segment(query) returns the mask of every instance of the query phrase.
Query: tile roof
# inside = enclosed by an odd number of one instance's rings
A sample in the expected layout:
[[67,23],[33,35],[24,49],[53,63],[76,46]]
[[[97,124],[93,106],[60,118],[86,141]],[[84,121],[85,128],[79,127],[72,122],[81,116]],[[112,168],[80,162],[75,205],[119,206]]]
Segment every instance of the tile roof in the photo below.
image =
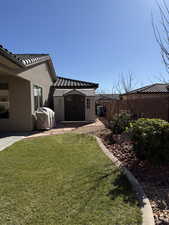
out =
[[157,83],[150,85],[137,89],[134,90],[127,93],[127,94],[131,94],[144,93],[169,93],[169,83]]
[[16,56],[17,57],[21,60],[24,65],[28,65],[32,64],[31,65],[35,63],[40,63],[38,62],[49,60],[50,58],[48,54],[15,54]]
[[50,59],[50,56],[47,54],[15,54],[11,52],[6,49],[1,45],[0,46],[0,55],[1,55],[7,58],[16,64],[22,67],[25,67],[33,65]]
[[57,76],[56,81],[54,84],[55,88],[59,89],[74,88],[78,89],[83,88],[98,88],[99,85],[97,83],[93,83],[84,81],[76,80],[62,77],[58,77]]

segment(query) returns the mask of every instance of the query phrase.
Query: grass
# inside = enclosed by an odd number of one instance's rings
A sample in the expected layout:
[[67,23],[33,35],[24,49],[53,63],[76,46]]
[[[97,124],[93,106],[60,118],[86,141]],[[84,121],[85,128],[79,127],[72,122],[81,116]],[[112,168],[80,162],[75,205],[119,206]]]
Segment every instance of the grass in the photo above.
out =
[[0,224],[5,225],[137,225],[141,224],[141,213],[136,199],[126,178],[113,166],[111,162],[100,150],[94,138],[86,135],[68,134],[63,135],[44,137],[20,141],[0,153]]

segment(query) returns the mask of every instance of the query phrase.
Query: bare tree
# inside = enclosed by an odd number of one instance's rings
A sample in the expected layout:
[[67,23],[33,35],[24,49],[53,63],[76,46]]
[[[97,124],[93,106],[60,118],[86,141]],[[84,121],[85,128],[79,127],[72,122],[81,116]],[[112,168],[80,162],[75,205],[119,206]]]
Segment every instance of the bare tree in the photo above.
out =
[[152,17],[152,23],[153,29],[155,36],[157,42],[159,46],[161,51],[161,55],[167,71],[169,74],[169,7],[166,2],[165,0],[161,0],[160,3],[158,1],[157,4],[159,10],[160,16],[160,26],[159,24],[157,25],[154,21],[153,14]]
[[106,91],[100,88],[96,90],[96,94],[105,94],[106,92]]
[[[158,75],[157,75],[154,77],[156,81],[161,83],[168,84],[169,82],[169,77],[166,75],[169,75],[165,73],[165,75],[161,73]],[[152,83],[153,85],[154,80],[150,82]]]
[[113,93],[124,94],[129,92],[133,90],[136,84],[135,79],[132,72],[128,72],[127,74],[121,73],[119,76],[119,78],[116,84],[114,84],[112,89],[113,91]]
[[[161,54],[166,70],[166,71],[169,75],[169,4],[168,6],[165,0],[161,0],[161,2],[159,3],[157,2],[158,7],[160,15],[160,25],[155,24],[153,16],[152,17],[152,24],[156,40],[160,48]],[[166,101],[166,105],[168,109],[168,119],[169,117],[169,97],[167,97]],[[163,75],[162,80],[162,82],[165,83],[169,83],[169,78],[167,77],[166,79]]]
[[126,109],[129,113],[133,114],[133,105],[131,103],[129,93],[131,91],[135,88],[137,83],[134,76],[132,72],[127,72],[129,73],[121,73],[118,80],[114,85],[112,89],[113,90],[113,94],[120,94],[118,95],[122,96],[122,94],[126,94],[123,100],[121,99],[119,103],[118,110],[120,114],[120,109],[121,101],[125,100],[124,101],[126,104]]

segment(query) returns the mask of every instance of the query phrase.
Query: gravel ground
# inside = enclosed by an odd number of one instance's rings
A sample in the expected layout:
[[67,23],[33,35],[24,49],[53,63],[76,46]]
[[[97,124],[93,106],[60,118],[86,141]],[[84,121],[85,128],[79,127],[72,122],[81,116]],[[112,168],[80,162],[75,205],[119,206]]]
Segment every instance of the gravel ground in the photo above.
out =
[[129,141],[125,141],[120,138],[116,138],[117,143],[113,144],[109,142],[111,134],[110,134],[109,130],[104,130],[97,134],[102,140],[106,146],[113,154],[116,157],[122,162],[124,166],[128,168],[134,175],[142,185],[146,194],[150,201],[153,210],[155,222],[158,225],[169,225],[169,166],[165,166],[157,168],[155,168],[146,161],[140,161],[136,156],[132,149],[132,143]]

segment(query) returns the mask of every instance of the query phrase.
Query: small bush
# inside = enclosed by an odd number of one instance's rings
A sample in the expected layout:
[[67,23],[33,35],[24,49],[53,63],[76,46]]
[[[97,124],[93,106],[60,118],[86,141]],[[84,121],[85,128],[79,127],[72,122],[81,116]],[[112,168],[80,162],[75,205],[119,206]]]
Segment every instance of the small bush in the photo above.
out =
[[123,133],[130,124],[131,120],[131,116],[130,115],[126,113],[123,113],[119,115],[116,115],[110,123],[111,129],[114,135],[115,134],[119,134]]
[[169,123],[163,120],[159,119],[146,119],[142,118],[140,119],[139,119],[135,122],[131,123],[129,129],[128,127],[127,132],[133,142],[133,147],[138,157],[143,160],[147,159],[148,160],[153,163],[158,164],[162,164],[169,163]]

